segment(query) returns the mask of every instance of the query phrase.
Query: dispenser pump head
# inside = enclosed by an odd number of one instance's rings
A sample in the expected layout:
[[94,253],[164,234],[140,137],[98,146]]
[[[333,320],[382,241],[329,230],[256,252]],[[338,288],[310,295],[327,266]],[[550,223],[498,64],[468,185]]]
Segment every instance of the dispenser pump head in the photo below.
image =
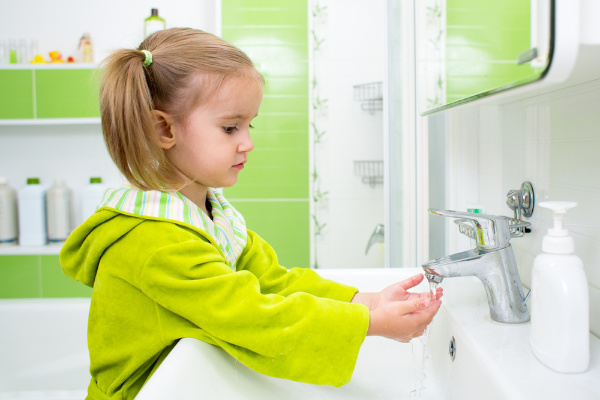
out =
[[542,246],[542,250],[547,253],[560,254],[569,254],[574,252],[574,243],[572,238],[568,234],[568,230],[563,228],[563,217],[567,210],[576,206],[577,206],[577,202],[551,201],[541,202],[538,205],[552,210],[554,214],[554,224],[553,228],[548,229],[548,234],[543,239]]

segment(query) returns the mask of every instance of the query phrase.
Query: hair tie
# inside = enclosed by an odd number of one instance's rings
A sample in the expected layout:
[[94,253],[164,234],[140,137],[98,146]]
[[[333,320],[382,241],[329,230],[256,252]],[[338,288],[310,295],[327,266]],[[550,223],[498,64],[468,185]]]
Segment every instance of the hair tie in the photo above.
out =
[[143,67],[147,67],[152,64],[153,60],[153,57],[151,52],[147,50],[141,50],[145,55],[145,59],[143,62]]

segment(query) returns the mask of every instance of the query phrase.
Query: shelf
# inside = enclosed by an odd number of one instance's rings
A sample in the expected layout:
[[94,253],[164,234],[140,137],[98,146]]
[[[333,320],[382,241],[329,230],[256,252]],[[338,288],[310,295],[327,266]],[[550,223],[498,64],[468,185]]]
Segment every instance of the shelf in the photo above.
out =
[[98,116],[93,118],[51,118],[29,119],[0,119],[0,126],[20,126],[43,125],[85,125],[100,124],[101,120]]
[[361,177],[362,183],[369,184],[372,188],[377,184],[383,184],[383,177],[384,173],[383,168],[383,161],[379,160],[363,160],[361,161],[354,161],[354,169],[355,175]]
[[364,111],[367,111],[373,114],[374,112],[383,110],[383,82],[371,82],[354,86],[354,100],[362,103],[360,108]]
[[62,243],[58,243],[60,244],[41,246],[10,246],[0,247],[0,256],[15,255],[58,255],[60,252],[62,247]]
[[54,70],[65,69],[97,69],[99,65],[95,63],[48,63],[44,64],[41,63],[37,64],[0,64],[0,70],[39,70],[50,69]]

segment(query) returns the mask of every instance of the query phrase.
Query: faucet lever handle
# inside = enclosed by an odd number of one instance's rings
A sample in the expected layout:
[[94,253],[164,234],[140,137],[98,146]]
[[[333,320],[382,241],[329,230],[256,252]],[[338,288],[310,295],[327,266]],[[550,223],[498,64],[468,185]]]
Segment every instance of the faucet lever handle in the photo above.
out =
[[448,210],[429,209],[430,214],[453,218],[461,220],[468,220],[468,228],[465,229],[465,225],[460,223],[459,226],[462,226],[461,232],[476,240],[478,248],[487,251],[500,249],[509,246],[511,237],[508,218],[504,216],[500,216],[485,214],[481,214]]

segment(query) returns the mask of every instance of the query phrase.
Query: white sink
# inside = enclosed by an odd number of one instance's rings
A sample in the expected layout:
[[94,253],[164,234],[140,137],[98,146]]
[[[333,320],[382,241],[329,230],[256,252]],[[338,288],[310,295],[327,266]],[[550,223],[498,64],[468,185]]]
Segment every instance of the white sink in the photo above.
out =
[[[351,382],[340,388],[299,383],[265,376],[244,366],[219,348],[194,339],[182,338],[135,399],[140,400],[175,398],[179,400],[204,398],[219,399],[395,399],[487,399],[600,399],[600,339],[591,336],[592,355],[590,369],[584,374],[567,375],[554,372],[539,363],[532,354],[529,343],[529,324],[515,325],[500,324],[491,320],[483,285],[475,278],[454,278],[443,281],[444,292],[443,305],[425,337],[413,340],[410,344],[397,343],[383,338],[367,337],[361,349]],[[394,282],[417,273],[422,273],[420,269],[361,269],[357,270],[318,270],[323,276],[358,287],[365,292],[379,290]],[[453,337],[456,351],[454,361],[449,354],[449,344]],[[418,289],[425,292],[428,284],[424,283]]]

